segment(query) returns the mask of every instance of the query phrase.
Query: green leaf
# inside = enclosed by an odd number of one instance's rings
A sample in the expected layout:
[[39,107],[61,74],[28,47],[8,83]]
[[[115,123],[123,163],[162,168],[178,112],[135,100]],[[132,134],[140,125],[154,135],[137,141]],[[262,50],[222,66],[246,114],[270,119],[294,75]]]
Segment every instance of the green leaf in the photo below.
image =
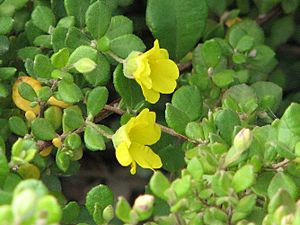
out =
[[136,51],[143,52],[146,48],[146,47],[141,39],[137,36],[133,34],[127,34],[120,36],[110,41],[110,50],[117,55],[125,59],[132,51]]
[[258,106],[258,100],[256,95],[252,88],[248,86],[245,84],[239,84],[241,85],[236,85],[227,90],[224,94],[222,100],[223,104],[226,108],[230,108],[234,111],[238,110],[234,106],[236,103],[238,107],[240,111],[245,113],[247,114],[251,114]]
[[159,150],[159,155],[162,161],[164,169],[170,172],[174,172],[179,171],[179,170],[184,168],[186,164],[185,165],[184,157],[184,153],[180,147],[179,146],[175,146],[170,144],[170,145],[167,146]]
[[61,210],[60,205],[55,197],[48,195],[49,196],[45,196],[40,199],[39,200],[37,206],[37,212],[40,213],[46,212],[47,214],[47,220],[50,224],[53,223],[59,223],[61,219],[62,215],[62,211]]
[[131,207],[128,202],[124,197],[120,196],[118,199],[116,206],[116,215],[121,221],[125,223],[129,223],[130,221],[130,215]]
[[208,0],[208,5],[210,10],[220,16],[221,16],[224,11],[225,11],[227,3],[226,4],[226,0],[210,0],[209,2]]
[[60,68],[58,69],[65,67],[68,61],[69,57],[69,50],[67,48],[63,48],[58,51],[59,52],[54,53],[51,57],[51,61],[52,65],[56,68]]
[[66,47],[65,41],[68,31],[69,30],[63,27],[56,27],[53,31],[52,36],[51,34],[51,39],[54,52],[56,52],[60,50],[61,49]]
[[253,47],[254,43],[254,38],[248,35],[246,35],[242,37],[238,42],[236,46],[236,49],[241,52],[244,52],[249,50]]
[[212,77],[212,81],[213,81],[215,85],[221,88],[227,87],[229,85],[234,82],[234,76],[235,72],[232,70],[227,69],[213,75]]
[[38,118],[34,120],[33,119],[31,130],[32,128],[32,133],[38,140],[42,140],[49,141],[53,139],[56,135],[56,133],[51,123],[47,120],[43,118]]
[[275,21],[272,25],[271,30],[270,41],[270,45],[275,49],[279,47],[280,45],[285,43],[291,38],[295,31],[295,26],[294,17],[290,16],[285,16],[287,17],[281,17]]
[[16,134],[20,136],[24,136],[28,133],[28,129],[26,124],[25,121],[21,118],[17,116],[13,116],[9,118],[9,126],[11,131]]
[[90,41],[88,37],[79,29],[75,27],[71,27],[68,31],[65,38],[65,43],[67,47],[74,49],[85,45],[89,46],[91,42]]
[[296,10],[299,4],[299,1],[297,0],[282,0],[281,3],[282,8],[285,13],[287,14],[292,12]]
[[110,70],[110,65],[106,57],[99,53],[96,58],[96,68],[92,71],[88,73],[84,73],[84,77],[88,82],[94,86],[102,85],[106,85],[109,80],[111,75]]
[[36,37],[33,42],[34,45],[37,46],[41,47],[42,48],[46,48],[51,49],[52,47],[51,39],[51,35],[41,35],[37,37]]
[[56,106],[49,106],[44,112],[44,118],[48,120],[52,125],[55,130],[57,130],[61,127],[62,123],[62,109]]
[[0,97],[4,98],[8,97],[9,94],[8,85],[6,85],[2,83],[0,83]]
[[112,191],[105,185],[101,184],[95,187],[93,187],[88,193],[87,192],[85,205],[90,214],[94,216],[95,210],[99,211],[97,213],[99,217],[97,223],[101,224],[105,222],[103,218],[102,217],[101,219],[103,210],[109,205],[112,205],[114,200],[113,194]]
[[221,49],[219,45],[214,39],[207,41],[202,45],[200,49],[202,58],[204,62],[208,69],[210,67],[215,67],[219,62],[222,54]]
[[72,106],[64,110],[63,117],[63,132],[65,133],[79,128],[84,124],[84,120],[82,116],[82,114],[80,108],[76,106]]
[[300,127],[299,120],[297,119],[300,112],[300,105],[296,103],[292,103],[286,110],[281,118],[277,128],[278,132],[278,140],[283,143],[287,143],[292,149],[295,144],[299,141],[297,140],[292,141],[292,136],[296,136],[298,140],[300,137]]
[[90,117],[90,115],[93,117],[99,113],[104,107],[107,102],[108,98],[108,93],[109,95],[107,88],[103,87],[96,87],[88,94],[87,103],[86,102],[87,108],[87,112]]
[[29,58],[33,60],[37,54],[40,54],[41,52],[40,48],[34,47],[25,47],[23,48],[18,50],[17,54],[19,58],[20,58],[24,61]]
[[51,73],[54,69],[53,65],[52,65],[50,60],[47,56],[40,54],[39,54],[35,56],[34,61],[34,67],[33,67],[35,75],[40,78],[50,79],[51,77]]
[[32,86],[28,84],[25,82],[21,82],[18,86],[18,91],[21,96],[25,99],[32,102],[36,100],[37,96],[36,92],[35,91],[32,87]]
[[191,122],[187,124],[185,131],[186,135],[190,138],[196,140],[200,140],[204,139],[204,134],[203,129],[200,123],[198,122]]
[[10,41],[9,40],[6,36],[2,35],[0,35],[0,56],[6,52],[8,51],[10,45]]
[[250,55],[252,51],[253,55],[253,57],[249,57],[249,63],[258,68],[262,68],[266,66],[274,60],[275,54],[275,53],[272,48],[269,47],[265,45],[259,45],[254,48],[250,53]]
[[130,34],[133,32],[133,22],[128,18],[122,15],[118,15],[111,18],[111,21],[108,29],[105,35],[107,38],[111,40],[123,35]]
[[66,152],[62,150],[64,149],[59,149],[56,153],[56,164],[59,169],[64,172],[66,172],[70,166],[70,156],[66,154]]
[[44,32],[33,24],[32,20],[31,20],[27,22],[26,21],[25,28],[25,32],[26,36],[30,43],[34,43],[33,42],[35,39],[37,37],[44,34]]
[[66,224],[70,224],[78,217],[80,212],[80,208],[76,201],[72,201],[70,202],[64,206],[63,210],[62,221]]
[[223,109],[225,110],[218,111],[215,117],[215,123],[220,132],[221,137],[229,144],[233,143],[232,142],[232,139],[233,133],[235,126],[239,126],[240,124],[240,119],[237,113],[236,113],[229,109]]
[[64,102],[69,103],[76,103],[82,100],[83,99],[83,95],[80,88],[75,84],[74,83],[63,80],[61,80],[58,84],[58,94],[59,96]]
[[123,73],[123,69],[122,65],[118,65],[115,70],[113,76],[113,83],[115,88],[118,93],[122,98],[122,100],[129,108],[134,109],[137,104],[142,102],[144,99],[141,89],[138,85],[135,80],[129,79],[126,78]]
[[238,192],[244,191],[246,189],[250,187],[254,184],[255,180],[255,178],[254,167],[251,165],[245,165],[236,172],[233,177],[232,181],[232,185],[235,191]]
[[56,26],[56,27],[60,27],[67,28],[67,29],[72,27],[75,26],[75,17],[73,16],[66,16],[68,17],[61,18],[58,22]]
[[164,194],[166,190],[170,187],[170,183],[166,177],[160,172],[158,171],[159,172],[155,172],[151,178],[149,183],[151,191],[157,196],[162,199],[167,200],[167,196]]
[[68,135],[65,140],[64,143],[69,147],[74,150],[80,148],[82,144],[81,137],[77,134],[75,133],[71,133],[73,134]]
[[82,27],[80,28],[84,27],[85,23],[85,15],[88,8],[90,4],[90,1],[88,0],[64,0],[65,7],[66,11],[69,16],[73,16],[75,17],[77,26]]
[[110,24],[111,18],[111,9],[102,1],[96,1],[96,2],[89,6],[89,7],[86,13],[85,17],[87,29],[92,35],[94,39],[98,39],[102,37],[104,35],[108,28]]
[[74,50],[70,56],[68,61],[68,65],[70,65],[74,64],[78,61],[83,58],[88,58],[96,62],[97,56],[97,50],[89,46],[80,46]]
[[161,46],[168,50],[172,58],[178,60],[185,56],[187,52],[191,50],[199,40],[204,30],[208,11],[208,9],[206,1],[190,0],[183,1],[179,0],[149,0],[147,5],[146,16],[146,22],[154,37],[160,41]]
[[68,62],[69,65],[76,63],[79,60],[83,58],[88,58],[92,60],[97,64],[96,68],[92,71],[88,73],[84,73],[84,78],[91,84],[95,86],[101,85],[105,85],[109,79],[110,77],[110,65],[106,58],[101,54],[98,54],[96,50],[94,48],[87,46],[81,46],[77,48],[76,48],[74,52],[71,55]]
[[295,210],[295,201],[285,189],[280,188],[275,194],[275,195],[272,196],[268,205],[268,212],[270,213],[274,213],[278,207],[283,206],[287,207],[291,212]]
[[298,188],[297,186],[291,177],[286,174],[282,172],[280,172],[276,174],[271,181],[268,188],[268,194],[269,198],[273,198],[271,197],[274,196],[279,189],[283,189],[287,191],[294,200],[295,200],[298,198],[299,194]]
[[34,25],[43,31],[50,34],[49,29],[52,25],[53,28],[55,24],[55,17],[51,9],[45,6],[38,5],[33,11],[31,17],[32,17],[32,21]]
[[169,127],[173,128],[176,132],[183,134],[184,134],[187,124],[191,121],[187,114],[180,110],[176,108],[176,107],[169,103],[168,102],[166,106],[165,117],[166,121]]
[[[5,153],[5,149],[0,148],[1,149],[0,154],[0,186],[2,187],[7,175],[9,172],[9,167],[7,159]],[[4,142],[2,138],[0,138],[0,139],[2,143],[1,145],[5,143]]]
[[84,131],[84,141],[86,145],[87,148],[92,151],[103,150],[105,150],[105,144],[103,136],[93,127],[91,126],[86,126],[86,127]]
[[260,81],[251,85],[255,92],[258,97],[258,101],[260,106],[265,110],[268,111],[270,110],[275,113],[281,104],[283,92],[282,94],[282,88],[275,84],[271,82]]
[[229,41],[230,44],[235,48],[236,48],[239,41],[246,35],[247,35],[252,37],[254,41],[254,46],[259,45],[264,43],[264,32],[262,28],[254,21],[249,19],[243,19],[241,22],[237,23],[229,29],[229,33],[228,31],[226,37]]
[[187,171],[191,174],[194,179],[199,180],[202,178],[203,174],[203,170],[202,165],[199,159],[195,157],[196,158],[193,158],[188,162],[187,167]]
[[[186,114],[189,118],[192,121],[197,119],[201,116],[202,112],[203,103],[202,96],[199,90],[196,86],[183,86],[178,89],[173,95],[172,100],[172,105]],[[189,99],[189,101],[185,100]]]
[[13,27],[13,19],[11,17],[7,16],[0,16],[0,35],[9,33]]
[[82,58],[74,64],[75,69],[79,72],[82,73],[88,73],[92,71],[96,68],[96,63],[92,60],[88,58]]
[[191,176],[187,175],[185,176],[177,179],[172,182],[171,187],[175,192],[177,197],[181,198],[185,196],[191,188]]

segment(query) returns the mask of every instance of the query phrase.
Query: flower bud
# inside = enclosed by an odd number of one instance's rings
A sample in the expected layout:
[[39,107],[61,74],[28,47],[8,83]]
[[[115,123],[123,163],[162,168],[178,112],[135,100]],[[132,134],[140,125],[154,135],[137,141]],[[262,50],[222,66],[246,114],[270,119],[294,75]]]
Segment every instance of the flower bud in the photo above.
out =
[[51,144],[50,146],[49,146],[45,148],[40,151],[40,155],[43,157],[46,157],[51,154],[53,147]]
[[52,141],[52,143],[55,147],[60,148],[62,147],[62,142],[60,138],[58,136],[56,139],[55,137]]
[[29,110],[30,111],[26,111],[25,116],[25,117],[27,120],[27,121],[31,123],[36,117],[36,115],[33,111]]
[[140,220],[144,220],[150,217],[152,213],[153,210],[154,198],[152,195],[146,194],[144,195],[140,195],[135,201],[133,206],[133,210],[138,214]]
[[233,143],[234,147],[239,150],[242,151],[243,151],[250,147],[250,146],[252,142],[253,137],[250,129],[243,128],[235,137]]
[[138,66],[136,60],[134,59],[142,53],[140,52],[136,51],[132,51],[126,59],[123,66],[123,72],[126,78],[133,79],[133,73],[137,70]]
[[110,221],[114,218],[114,210],[112,206],[113,205],[108,205],[108,206],[104,208],[102,215],[103,215],[103,219],[108,223]]

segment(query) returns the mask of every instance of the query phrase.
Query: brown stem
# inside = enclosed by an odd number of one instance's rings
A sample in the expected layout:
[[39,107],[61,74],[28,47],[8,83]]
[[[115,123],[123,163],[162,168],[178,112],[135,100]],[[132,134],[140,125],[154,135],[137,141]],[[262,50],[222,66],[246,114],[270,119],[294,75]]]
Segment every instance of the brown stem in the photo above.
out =
[[188,62],[180,64],[177,64],[178,68],[179,68],[180,72],[181,73],[191,70],[192,66],[192,61],[188,61]]
[[300,55],[300,47],[291,45],[281,45],[283,46],[279,47],[278,51],[281,53],[285,53],[297,55]]
[[[167,127],[160,124],[158,124],[163,132],[175,137],[176,137],[182,140],[192,142],[190,143],[199,144],[206,144],[206,142],[205,141],[201,141],[190,139],[187,137],[183,135],[178,133],[172,129]],[[115,113],[119,115],[123,115],[125,113],[122,109],[109,105],[105,105],[104,109],[108,110]]]
[[256,20],[256,22],[260,25],[265,23],[271,19],[278,16],[282,13],[282,10],[280,6],[279,5],[275,7],[265,14],[259,15]]
[[277,169],[276,170],[286,166],[290,161],[289,159],[287,159],[283,160],[283,161],[276,164],[273,164],[272,167],[273,169]]

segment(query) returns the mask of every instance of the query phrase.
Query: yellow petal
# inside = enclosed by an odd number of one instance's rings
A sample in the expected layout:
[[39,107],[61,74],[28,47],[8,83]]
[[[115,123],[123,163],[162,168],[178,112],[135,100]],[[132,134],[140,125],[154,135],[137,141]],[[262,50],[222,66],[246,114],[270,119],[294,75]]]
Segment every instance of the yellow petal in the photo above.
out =
[[144,53],[144,56],[148,58],[149,61],[153,61],[161,59],[168,59],[169,57],[168,51],[165,49],[160,49],[158,40],[155,40],[154,45],[154,47],[148,51]]
[[165,94],[172,93],[175,89],[177,85],[176,80],[179,76],[179,71],[177,66],[173,61],[169,60],[159,60],[150,64],[151,72],[152,85],[152,89]]
[[133,161],[131,156],[129,152],[127,144],[125,142],[121,142],[116,149],[116,157],[119,163],[123,166],[129,166],[132,162]]
[[156,116],[155,112],[149,112],[149,109],[144,109],[136,118],[136,122],[135,126],[133,126],[129,134],[128,134],[130,139],[132,142],[136,142],[145,145],[151,145],[155,143],[160,139],[161,133],[161,128],[156,124],[155,119],[156,121]]
[[160,157],[156,154],[154,153],[150,147],[146,146],[136,143],[132,143],[132,144],[129,149],[129,151],[131,155],[133,160],[136,161],[137,164],[143,168],[148,168],[153,169],[160,168],[162,167],[162,163]]
[[133,73],[133,77],[137,80],[139,80],[143,85],[149,89],[152,87],[152,81],[150,77],[150,66],[148,62],[147,58],[143,57],[137,57],[136,61],[137,63],[137,68],[135,72]]
[[143,85],[141,83],[140,87],[141,86],[143,94],[147,102],[148,101],[150,103],[154,104],[159,100],[160,96],[159,92],[152,89],[148,89]]

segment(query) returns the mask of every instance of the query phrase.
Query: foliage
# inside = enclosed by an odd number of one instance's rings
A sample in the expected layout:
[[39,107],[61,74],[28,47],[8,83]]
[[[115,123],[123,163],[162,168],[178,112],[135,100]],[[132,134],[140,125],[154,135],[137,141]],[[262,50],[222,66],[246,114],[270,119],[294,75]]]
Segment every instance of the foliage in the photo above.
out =
[[[300,121],[299,79],[300,9],[299,0],[141,0],[137,1],[131,0],[0,0],[0,225],[111,224],[137,224],[141,222],[151,225],[188,224],[194,225],[209,224],[265,224],[300,224],[299,190],[300,180]],[[92,188],[86,195],[85,205],[69,200],[64,196],[59,178],[76,175],[80,169],[81,159],[91,152],[99,153],[111,148],[112,141],[116,150],[110,151],[122,166],[131,166],[130,173],[150,174],[144,195],[139,196],[132,205],[125,197],[115,195],[108,185],[100,184]],[[105,119],[114,113],[120,116]]]

